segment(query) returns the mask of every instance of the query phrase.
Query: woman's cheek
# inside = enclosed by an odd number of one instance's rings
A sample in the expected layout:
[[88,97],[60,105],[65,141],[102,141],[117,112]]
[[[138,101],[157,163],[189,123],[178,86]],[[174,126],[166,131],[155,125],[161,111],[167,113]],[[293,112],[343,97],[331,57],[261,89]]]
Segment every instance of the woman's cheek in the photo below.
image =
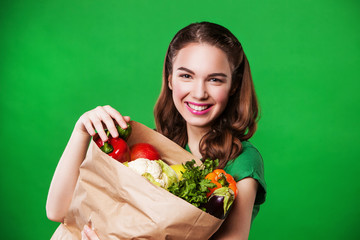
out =
[[173,84],[173,97],[174,101],[178,101],[178,102],[182,101],[182,99],[186,97],[189,92],[187,88],[186,84],[182,84],[177,81],[174,81]]
[[219,88],[221,89],[216,89],[218,90],[214,92],[213,96],[215,99],[217,103],[224,105],[224,104],[226,105],[228,101],[229,95],[229,89],[227,88]]

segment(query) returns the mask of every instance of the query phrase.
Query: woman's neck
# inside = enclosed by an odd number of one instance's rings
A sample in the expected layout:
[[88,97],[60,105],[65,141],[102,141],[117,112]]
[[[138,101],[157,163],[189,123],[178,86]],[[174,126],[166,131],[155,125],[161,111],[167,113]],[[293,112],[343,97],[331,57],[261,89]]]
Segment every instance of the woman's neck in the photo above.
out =
[[209,129],[208,128],[196,127],[187,125],[188,144],[190,150],[193,155],[199,158],[202,158],[199,147],[199,143],[202,137],[207,133]]

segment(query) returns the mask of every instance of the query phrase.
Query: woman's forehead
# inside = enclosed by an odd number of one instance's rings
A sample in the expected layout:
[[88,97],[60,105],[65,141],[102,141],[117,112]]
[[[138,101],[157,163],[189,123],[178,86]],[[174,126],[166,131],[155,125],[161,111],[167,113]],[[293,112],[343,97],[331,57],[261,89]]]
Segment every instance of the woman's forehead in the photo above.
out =
[[189,69],[193,71],[206,72],[210,71],[219,72],[225,72],[227,73],[231,72],[231,67],[226,53],[219,48],[208,44],[198,43],[192,43],[187,45],[183,48],[179,50],[176,56],[173,61],[173,71],[175,71],[179,68],[185,68]]

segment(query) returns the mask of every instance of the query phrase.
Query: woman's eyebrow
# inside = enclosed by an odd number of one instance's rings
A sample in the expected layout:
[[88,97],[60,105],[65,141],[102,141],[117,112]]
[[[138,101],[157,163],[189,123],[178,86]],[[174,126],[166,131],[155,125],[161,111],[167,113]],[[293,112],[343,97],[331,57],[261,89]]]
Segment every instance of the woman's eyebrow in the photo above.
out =
[[[226,74],[222,73],[211,73],[213,74],[209,74],[208,77],[210,77],[221,76],[226,78],[227,76]],[[180,67],[176,70],[182,70],[194,75],[196,74],[191,70],[187,68],[183,67]]]
[[211,73],[213,74],[209,74],[209,77],[221,76],[227,78],[227,75],[223,73]]
[[194,72],[187,68],[183,67],[180,67],[176,70],[182,70],[190,73],[191,74],[196,74]]

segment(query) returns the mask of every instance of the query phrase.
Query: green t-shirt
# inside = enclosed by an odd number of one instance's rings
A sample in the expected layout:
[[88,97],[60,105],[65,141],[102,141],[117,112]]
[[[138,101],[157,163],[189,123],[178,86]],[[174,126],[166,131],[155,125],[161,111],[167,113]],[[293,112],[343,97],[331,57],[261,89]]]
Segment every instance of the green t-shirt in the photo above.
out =
[[[242,144],[243,149],[241,154],[235,159],[228,162],[224,169],[228,173],[232,175],[237,182],[247,177],[251,177],[258,181],[259,185],[253,209],[252,216],[252,222],[260,210],[260,204],[264,203],[266,196],[266,185],[264,175],[264,167],[263,160],[258,150],[248,141],[243,141]],[[188,145],[186,145],[186,150],[190,152]]]

